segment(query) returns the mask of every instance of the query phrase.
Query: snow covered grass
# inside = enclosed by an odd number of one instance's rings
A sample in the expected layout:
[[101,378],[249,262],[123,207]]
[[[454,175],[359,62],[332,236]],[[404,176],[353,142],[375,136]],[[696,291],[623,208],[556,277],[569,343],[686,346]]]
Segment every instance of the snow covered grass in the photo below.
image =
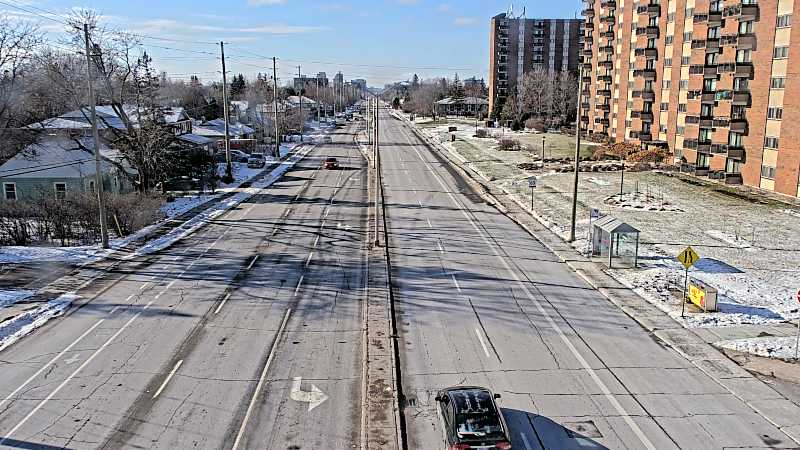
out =
[[0,308],[5,307],[26,299],[30,297],[37,292],[33,290],[28,290],[20,289],[18,290],[0,290]]
[[794,336],[790,337],[762,337],[724,341],[717,343],[721,347],[765,357],[789,360],[794,359],[796,354],[797,340]]
[[[610,274],[687,327],[715,327],[745,325],[767,325],[800,318],[800,308],[794,298],[800,282],[800,211],[769,202],[759,203],[715,191],[711,188],[684,182],[668,173],[650,172],[625,172],[624,196],[620,197],[620,173],[589,172],[580,174],[576,249],[585,252],[588,246],[589,208],[596,208],[641,230],[639,269],[610,269]],[[523,208],[530,209],[531,192],[524,180],[527,176],[536,175],[540,184],[533,192],[534,216],[554,233],[565,239],[569,233],[573,174],[522,170],[517,167],[518,162],[531,162],[534,156],[528,151],[512,152],[497,151],[492,139],[471,138],[471,131],[458,131],[456,143],[443,140],[443,145],[466,161],[471,168],[508,193]],[[680,318],[684,268],[675,258],[689,244],[701,255],[701,259],[688,273],[719,290],[719,312],[704,313],[688,307],[686,319]],[[437,138],[446,133],[446,125],[427,124],[423,129],[425,133]]]
[[71,304],[74,300],[78,298],[73,292],[63,294],[58,297],[22,313],[7,321],[0,323],[0,352],[20,339],[46,323],[50,320],[61,315]]

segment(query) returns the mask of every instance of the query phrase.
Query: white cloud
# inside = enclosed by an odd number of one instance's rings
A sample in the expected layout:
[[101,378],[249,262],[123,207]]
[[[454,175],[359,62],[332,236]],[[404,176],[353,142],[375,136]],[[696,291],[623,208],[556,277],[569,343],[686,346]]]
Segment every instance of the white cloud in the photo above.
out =
[[457,17],[453,19],[452,24],[456,26],[472,26],[476,25],[478,22],[477,18],[471,17]]
[[255,7],[259,6],[272,5],[279,5],[286,4],[286,0],[248,0],[247,2],[248,6]]
[[300,26],[281,24],[272,24],[250,27],[229,27],[214,25],[207,25],[196,23],[189,23],[181,22],[170,19],[155,19],[133,25],[134,32],[161,32],[165,31],[178,32],[192,31],[197,32],[236,33],[267,34],[304,34],[327,30],[327,27],[307,26]]

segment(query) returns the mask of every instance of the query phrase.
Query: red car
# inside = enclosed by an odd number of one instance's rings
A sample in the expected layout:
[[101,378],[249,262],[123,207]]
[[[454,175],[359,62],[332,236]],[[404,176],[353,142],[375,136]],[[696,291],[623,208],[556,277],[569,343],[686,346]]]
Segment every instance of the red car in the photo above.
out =
[[339,168],[339,164],[337,158],[332,157],[328,157],[324,162],[324,168],[327,169],[337,169]]

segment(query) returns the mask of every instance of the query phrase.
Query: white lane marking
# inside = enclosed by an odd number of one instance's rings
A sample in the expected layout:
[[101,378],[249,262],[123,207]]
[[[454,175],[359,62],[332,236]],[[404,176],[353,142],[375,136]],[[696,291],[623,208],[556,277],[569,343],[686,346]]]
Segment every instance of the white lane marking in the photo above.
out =
[[144,282],[139,288],[140,291],[142,291],[146,289],[152,282]]
[[427,223],[428,227],[432,229],[433,227],[431,222],[429,218],[426,218]]
[[423,205],[421,201],[419,200],[417,201],[420,207],[423,207]]
[[287,309],[281,325],[276,333],[274,342],[272,346],[256,387],[243,420],[232,447],[232,450],[237,450],[240,444],[247,427],[249,420],[258,398],[270,366],[274,358],[278,346],[277,344],[283,333],[289,318],[292,309]]
[[321,391],[316,385],[312,384],[312,388],[311,391],[301,391],[302,377],[293,377],[292,387],[290,393],[290,399],[300,402],[309,403],[308,412],[310,412],[328,399],[328,395]]
[[301,275],[301,276],[298,282],[294,291],[294,296],[297,296],[299,290],[304,280],[304,275]]
[[580,353],[563,331],[555,322],[550,315],[530,291],[527,286],[499,252],[495,246],[465,210],[463,206],[456,198],[441,178],[425,160],[416,147],[412,146],[420,159],[425,163],[431,173],[456,207],[468,221],[503,265],[524,291],[531,302],[535,304],[540,313],[544,316],[551,327],[558,335],[576,359],[586,371],[601,390],[606,398],[648,450],[656,450],[656,448],[615,397]]
[[183,363],[183,360],[179,360],[163,382],[152,398],[154,399],[158,397],[162,392],[166,386]]
[[[154,299],[157,300],[173,286],[177,280],[176,278],[175,280],[171,281],[168,285],[155,296]],[[184,273],[180,274],[183,275],[183,274]],[[177,277],[180,278],[180,277],[181,276]]]
[[252,269],[255,263],[258,259],[260,255],[255,255],[254,257],[248,266],[247,269],[248,270]]
[[305,264],[306,269],[309,265],[312,259],[314,251],[313,253],[313,251],[309,253],[306,263]]
[[67,365],[71,365],[75,363],[79,360],[80,356],[80,353],[76,353],[76,354],[71,357],[72,358],[67,359],[64,361]]
[[182,258],[183,257],[182,253],[181,255],[178,255],[173,258],[172,257],[172,261],[176,261]]
[[316,247],[317,246],[320,239],[320,235],[317,235],[317,236],[314,242],[313,247]]
[[484,341],[481,333],[479,329],[475,327],[475,332],[486,356],[486,357],[491,359],[488,349]]
[[110,310],[108,314],[110,315],[117,311],[119,308],[120,310],[120,306],[118,306],[120,305],[116,306]]
[[437,246],[440,253],[445,253],[445,251],[442,245],[441,240],[437,239]]
[[451,277],[454,284],[459,293],[463,292],[462,291],[458,282],[454,274],[451,274]]
[[228,293],[227,293],[214,312],[215,315],[218,314],[223,307],[226,303],[229,298],[230,298],[231,294],[230,292]]
[[526,450],[532,450],[532,448],[525,434],[521,432],[520,431],[520,435],[525,446]]
[[[16,432],[64,387],[68,383],[89,364],[123,332],[141,315],[143,311],[149,308],[153,301],[150,301],[143,309],[132,317],[113,335],[73,372],[61,383],[14,427],[3,437],[0,438],[0,445],[4,445],[9,438]],[[103,319],[81,336],[81,338],[103,321]],[[66,349],[58,355],[59,357]],[[70,347],[77,342],[76,340]],[[45,369],[43,367],[40,371]]]

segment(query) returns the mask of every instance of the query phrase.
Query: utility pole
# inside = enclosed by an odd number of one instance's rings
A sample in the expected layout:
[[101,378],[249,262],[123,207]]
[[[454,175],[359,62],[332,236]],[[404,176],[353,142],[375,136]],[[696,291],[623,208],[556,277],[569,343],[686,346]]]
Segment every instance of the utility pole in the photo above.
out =
[[319,93],[319,75],[317,76],[316,85],[316,92],[317,112],[317,121],[318,127],[321,120],[320,110],[321,106],[321,103]]
[[95,96],[93,87],[92,68],[92,55],[89,38],[88,24],[84,23],[83,28],[85,40],[85,48],[87,60],[88,86],[90,113],[95,162],[95,187],[97,194],[99,209],[99,214],[101,233],[101,244],[103,249],[109,248],[109,240],[106,213],[105,209],[103,179],[101,171],[101,164],[99,134],[97,129]]
[[277,86],[276,63],[276,57],[273,57],[273,88],[274,110],[275,115],[274,117],[275,139],[275,158],[279,160],[281,159],[280,150],[280,141],[278,120],[278,91]]
[[582,66],[582,58],[579,58],[578,94],[577,96],[576,119],[576,133],[575,156],[575,162],[573,186],[573,192],[571,218],[571,227],[568,242],[572,242],[575,240],[576,230],[577,201],[579,178],[580,150],[581,136],[581,128],[580,124],[581,114],[582,78],[584,70]]
[[302,78],[301,73],[301,66],[298,65],[298,77],[300,80],[300,88],[298,93],[299,99],[299,129],[300,143],[304,142],[303,141],[303,131],[304,121],[302,109],[303,89],[305,84]]
[[228,106],[227,87],[226,68],[224,50],[224,42],[221,41],[220,44],[222,67],[223,93],[224,132],[224,144],[226,156],[226,172],[225,177],[227,182],[231,182],[233,180],[232,169],[232,163],[230,149],[229,126],[229,113]]

